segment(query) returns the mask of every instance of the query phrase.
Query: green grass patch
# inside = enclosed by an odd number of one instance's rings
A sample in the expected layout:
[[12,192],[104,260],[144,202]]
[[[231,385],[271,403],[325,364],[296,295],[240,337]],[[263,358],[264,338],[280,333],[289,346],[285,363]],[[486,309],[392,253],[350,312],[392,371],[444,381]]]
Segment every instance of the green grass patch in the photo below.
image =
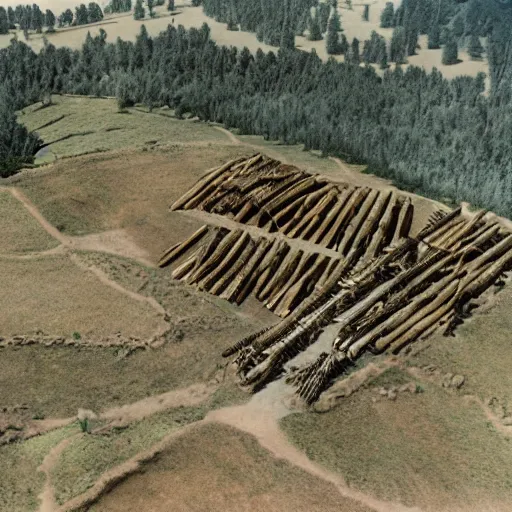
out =
[[454,502],[464,503],[476,499],[505,499],[512,491],[512,443],[490,427],[478,406],[465,404],[456,396],[434,386],[426,386],[426,392],[419,394],[401,393],[396,401],[382,400],[372,402],[375,393],[368,390],[346,399],[336,408],[324,414],[300,413],[285,417],[280,423],[290,439],[312,459],[343,475],[348,484],[384,499],[400,500],[406,504],[420,506],[426,501],[435,508]]
[[36,130],[45,143],[55,142],[50,147],[52,153],[58,158],[112,150],[127,147],[141,147],[149,145],[154,141],[164,145],[179,142],[183,143],[199,141],[215,143],[224,143],[228,140],[225,135],[204,123],[184,122],[167,116],[158,115],[158,110],[153,114],[143,112],[137,109],[129,109],[128,113],[119,113],[116,101],[107,99],[95,99],[53,96],[53,105],[42,109],[28,108],[19,114],[19,120],[30,130]]
[[10,192],[4,191],[0,191],[0,253],[25,253],[35,251],[43,251],[57,246],[58,242],[48,234],[30,214],[20,201],[13,197]]
[[76,424],[50,432],[44,435],[32,438],[26,441],[0,446],[1,477],[0,482],[0,510],[12,512],[28,512],[37,510],[39,503],[38,497],[44,484],[45,478],[43,473],[37,470],[44,458],[52,448],[68,437],[78,432]]
[[205,409],[200,407],[194,408],[183,407],[157,414],[122,429],[116,429],[107,435],[86,434],[75,441],[64,450],[52,474],[57,502],[61,504],[89,489],[105,471],[118,465],[139,453],[149,448],[175,429],[190,423],[201,420],[205,414]]

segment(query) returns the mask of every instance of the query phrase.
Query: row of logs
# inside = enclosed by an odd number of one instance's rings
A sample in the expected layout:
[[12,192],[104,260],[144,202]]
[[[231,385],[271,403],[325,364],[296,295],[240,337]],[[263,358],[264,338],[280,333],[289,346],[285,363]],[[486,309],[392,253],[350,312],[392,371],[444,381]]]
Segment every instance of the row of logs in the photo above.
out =
[[[429,335],[442,324],[447,326],[466,303],[490,287],[504,272],[512,267],[512,235],[495,222],[485,219],[485,212],[478,213],[469,220],[462,216],[459,209],[438,219],[415,238],[401,239],[382,255],[351,267],[350,272],[342,272],[339,279],[317,304],[315,309],[295,315],[276,326],[236,345],[238,370],[243,383],[258,389],[281,373],[285,364],[306,346],[315,341],[324,327],[333,322],[337,323],[339,332],[330,352],[294,372],[288,379],[297,386],[299,394],[308,402],[313,402],[335,377],[367,350],[374,352],[390,351],[395,353],[418,338]],[[224,353],[229,356],[236,351],[231,348]]]
[[[413,208],[410,200],[389,191],[380,191],[333,183],[324,178],[310,174],[262,155],[258,154],[250,158],[233,160],[206,175],[190,190],[170,207],[174,210],[198,209],[228,216],[238,222],[262,227],[270,231],[278,231],[292,238],[300,238],[336,250],[345,256],[364,245],[367,250],[366,258],[372,258],[386,245],[408,235],[412,220]],[[370,245],[368,241],[373,233],[377,233]]]
[[165,267],[186,256],[172,272],[172,277],[234,303],[241,304],[251,293],[269,309],[282,317],[286,317],[318,287],[322,286],[329,278],[339,260],[325,255],[292,248],[285,240],[269,239],[264,237],[254,238],[241,229],[230,231],[224,228],[214,228],[204,225],[185,240],[169,248],[160,259],[159,266]]

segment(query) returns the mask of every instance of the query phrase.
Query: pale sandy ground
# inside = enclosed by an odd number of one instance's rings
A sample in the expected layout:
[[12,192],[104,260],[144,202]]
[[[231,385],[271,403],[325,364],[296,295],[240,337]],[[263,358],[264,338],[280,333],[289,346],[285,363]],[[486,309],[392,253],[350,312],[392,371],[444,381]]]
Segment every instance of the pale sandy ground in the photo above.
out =
[[[80,48],[88,32],[95,37],[101,28],[107,31],[109,40],[114,41],[119,37],[126,40],[134,40],[140,29],[141,24],[144,23],[150,34],[154,36],[166,29],[171,20],[164,6],[155,9],[161,17],[136,22],[130,14],[105,18],[104,22],[79,28],[66,29],[47,36],[48,40],[57,46],[68,46],[75,49]],[[182,24],[185,28],[200,27],[204,22],[210,26],[212,38],[219,44],[241,48],[245,46],[253,53],[259,48],[265,51],[276,50],[276,48],[259,42],[254,33],[226,31],[226,25],[204,15],[201,7],[191,7],[188,1],[183,4],[177,3],[176,8],[179,13],[174,16],[174,24]],[[427,50],[427,36],[421,36],[419,42],[421,48],[416,55],[409,58],[409,63],[423,67],[429,72],[436,66],[447,79],[462,75],[476,76],[480,72],[488,73],[488,63],[486,57],[481,61],[471,61],[465,51],[459,50],[459,58],[463,62],[450,66],[442,66],[442,50]],[[369,38],[373,30],[391,40],[392,29],[383,29],[379,27],[381,12],[387,0],[376,0],[370,7],[370,22],[362,21],[363,4],[355,4],[352,10],[345,9],[343,1],[339,3],[339,12],[341,16],[344,32],[349,41],[356,37],[362,42]],[[296,45],[300,48],[309,51],[313,48],[322,59],[328,59],[325,47],[325,40],[312,42],[303,37],[296,37]],[[44,0],[38,4],[43,8],[51,7],[57,15],[68,7],[72,8],[79,2],[74,0]],[[29,43],[35,50],[40,50],[43,45],[42,36],[33,34]],[[12,36],[0,36],[0,48],[7,46]],[[6,5],[17,5],[17,0],[8,0]],[[343,61],[343,56],[337,56],[336,60]],[[17,36],[24,41],[22,33]]]

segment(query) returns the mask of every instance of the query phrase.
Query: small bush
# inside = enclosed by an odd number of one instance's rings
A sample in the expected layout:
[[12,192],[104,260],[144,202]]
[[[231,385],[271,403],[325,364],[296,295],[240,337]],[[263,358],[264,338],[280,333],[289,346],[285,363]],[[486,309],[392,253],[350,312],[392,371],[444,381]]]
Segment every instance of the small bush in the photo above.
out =
[[77,341],[81,339],[81,334],[79,332],[75,331],[72,335],[73,339]]

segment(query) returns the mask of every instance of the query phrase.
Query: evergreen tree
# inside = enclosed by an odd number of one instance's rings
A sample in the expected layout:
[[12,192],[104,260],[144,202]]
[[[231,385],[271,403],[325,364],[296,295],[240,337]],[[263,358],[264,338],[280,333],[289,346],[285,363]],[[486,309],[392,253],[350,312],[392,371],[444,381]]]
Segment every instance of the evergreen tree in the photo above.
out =
[[394,21],[394,15],[395,15],[393,2],[387,2],[386,5],[381,14],[380,21],[380,28],[389,28],[393,27]]
[[53,32],[56,20],[55,16],[51,10],[47,9],[45,13],[45,24],[47,28],[48,32]]
[[452,28],[452,32],[455,38],[461,38],[464,33],[465,29],[464,24],[464,20],[462,16],[463,15],[457,15],[453,20]]
[[331,8],[328,3],[322,3],[319,3],[316,9],[316,16],[318,20],[320,26],[320,30],[323,35],[327,30],[328,21],[330,17],[331,12]]
[[360,54],[360,43],[358,39],[354,38],[352,42],[350,47],[350,51],[349,62],[353,64],[359,65],[361,61]]
[[69,25],[73,24],[73,17],[74,19],[73,12],[69,9],[68,9],[62,13],[59,17],[59,22],[60,26]]
[[443,48],[442,59],[442,65],[451,65],[455,64],[459,62],[458,57],[458,47],[456,39],[452,35],[446,43]]
[[306,29],[308,28],[308,24],[310,16],[309,9],[305,9],[307,10],[304,10],[303,15],[299,18],[296,29],[295,34],[297,36],[303,36]]
[[136,20],[140,20],[145,18],[145,10],[142,3],[142,0],[136,0],[134,11],[134,19]]
[[439,49],[440,47],[440,28],[438,23],[434,22],[431,27],[428,33],[428,48],[431,49]]
[[362,17],[363,21],[369,21],[370,6],[369,4],[365,4],[364,7],[364,9]]
[[42,33],[42,31],[44,23],[44,16],[38,5],[34,4],[33,3],[32,10],[32,24],[31,22],[32,29],[36,31],[36,33]]
[[83,25],[88,24],[89,20],[89,16],[87,8],[84,4],[80,4],[75,10],[75,20],[77,25]]
[[8,34],[9,32],[9,21],[7,12],[4,7],[0,7],[0,34]]
[[153,18],[154,16],[153,7],[154,9],[154,0],[147,0],[147,5],[150,17]]
[[286,49],[295,49],[295,38],[294,33],[291,26],[290,19],[288,13],[288,1],[285,1],[285,15],[282,30],[281,32],[280,47]]
[[323,40],[322,35],[320,25],[319,23],[317,14],[315,12],[315,16],[311,15],[309,19],[309,29],[308,40],[313,41]]
[[406,61],[406,38],[405,29],[399,26],[394,29],[390,45],[390,60],[398,64],[404,64]]
[[473,60],[481,60],[484,49],[477,34],[472,34],[469,41],[468,46],[468,53],[472,61]]
[[349,51],[350,46],[346,37],[342,32],[339,44],[340,54],[342,54],[347,55]]
[[330,17],[327,30],[326,46],[326,50],[329,55],[334,55],[341,54],[341,48],[340,46],[338,29],[340,28],[340,23],[338,14],[335,11],[331,17]]
[[15,25],[17,22],[17,20],[15,12],[13,8],[9,6],[7,10],[7,14],[9,22],[9,28],[14,30],[15,29]]
[[6,89],[2,88],[0,91],[0,177],[4,178],[13,174],[20,168],[27,164],[33,163],[33,156],[42,142],[36,135],[29,133],[26,127],[18,123],[11,95]]
[[173,12],[175,9],[175,1],[173,0],[168,0],[167,9],[169,12]]
[[98,22],[102,20],[104,16],[100,6],[96,3],[95,2],[91,2],[88,6],[87,13],[88,11],[88,22],[90,23],[94,23]]
[[378,54],[378,60],[379,68],[383,70],[388,68],[389,66],[388,62],[387,49],[386,45],[385,40],[382,40],[380,46]]

